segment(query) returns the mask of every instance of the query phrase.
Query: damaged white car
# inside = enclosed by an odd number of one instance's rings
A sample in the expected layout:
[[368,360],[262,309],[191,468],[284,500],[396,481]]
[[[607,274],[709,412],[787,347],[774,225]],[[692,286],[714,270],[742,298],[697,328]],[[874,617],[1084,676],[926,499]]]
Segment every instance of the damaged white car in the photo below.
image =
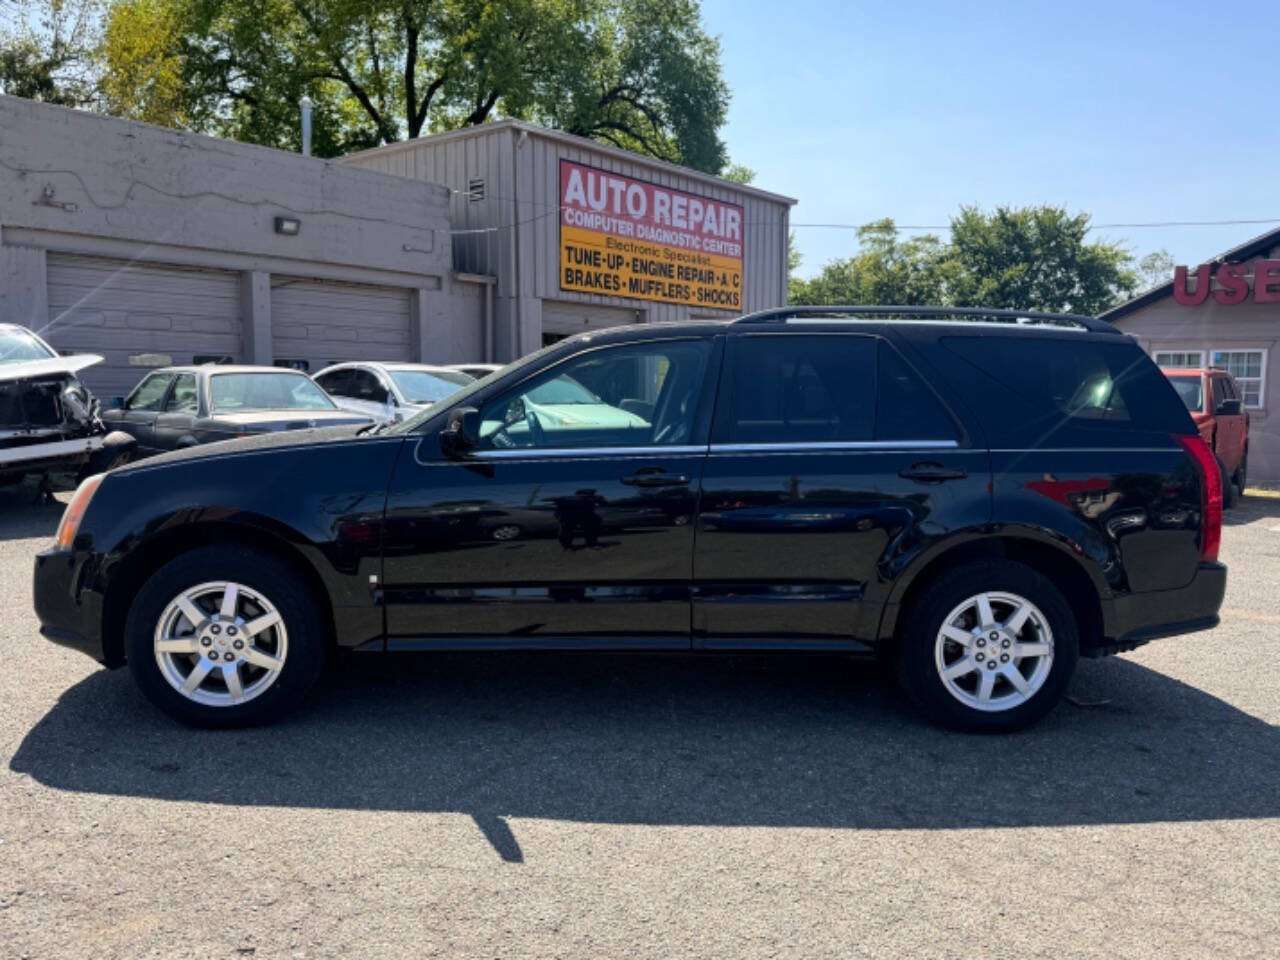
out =
[[135,441],[126,433],[108,431],[99,416],[99,403],[75,375],[81,370],[102,361],[102,357],[90,354],[61,356],[38,336],[21,326],[0,323],[0,484],[17,483],[30,474],[41,477],[41,496],[49,494],[49,474],[71,472],[78,477],[100,472],[131,458]]

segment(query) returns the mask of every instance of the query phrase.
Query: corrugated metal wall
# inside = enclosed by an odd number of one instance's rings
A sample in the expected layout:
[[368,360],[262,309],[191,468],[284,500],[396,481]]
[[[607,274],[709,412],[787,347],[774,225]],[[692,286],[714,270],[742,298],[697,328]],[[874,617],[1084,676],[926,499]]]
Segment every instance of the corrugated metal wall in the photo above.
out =
[[333,363],[356,360],[412,361],[409,322],[410,290],[399,288],[273,276],[271,286],[272,342],[275,360],[306,360],[312,373]]

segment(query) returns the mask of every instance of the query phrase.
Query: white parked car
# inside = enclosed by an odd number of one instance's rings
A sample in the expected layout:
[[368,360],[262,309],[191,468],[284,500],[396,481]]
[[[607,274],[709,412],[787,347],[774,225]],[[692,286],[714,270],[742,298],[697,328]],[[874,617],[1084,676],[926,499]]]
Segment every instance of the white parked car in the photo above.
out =
[[471,375],[446,367],[407,363],[351,362],[329,366],[312,377],[340,407],[371,416],[381,422],[397,422],[454,393],[475,380]]

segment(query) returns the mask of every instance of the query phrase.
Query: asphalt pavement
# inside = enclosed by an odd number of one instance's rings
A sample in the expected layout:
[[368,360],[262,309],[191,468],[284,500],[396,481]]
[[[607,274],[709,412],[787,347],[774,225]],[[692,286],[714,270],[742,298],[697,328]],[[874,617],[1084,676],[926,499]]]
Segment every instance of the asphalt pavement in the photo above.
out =
[[1249,497],[1229,515],[1221,555],[1232,568],[1222,624],[1216,631],[1157,642],[1119,658],[1082,662],[1067,701],[1032,731],[1001,738],[956,735],[927,726],[872,666],[835,658],[495,655],[353,658],[330,676],[305,710],[270,728],[220,733],[185,730],[143,702],[128,677],[40,639],[30,605],[31,556],[52,538],[62,506],[33,507],[28,490],[0,490],[0,906],[0,958],[487,957],[1277,957],[1280,942],[1280,498]]

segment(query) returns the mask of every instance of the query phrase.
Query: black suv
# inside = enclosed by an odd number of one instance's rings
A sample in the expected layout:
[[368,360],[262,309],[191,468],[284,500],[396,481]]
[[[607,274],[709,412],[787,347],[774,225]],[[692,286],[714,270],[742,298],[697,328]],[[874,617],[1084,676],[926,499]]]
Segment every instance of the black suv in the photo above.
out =
[[1062,697],[1079,655],[1098,656],[1217,624],[1227,570],[1216,561],[1221,525],[1221,472],[1168,381],[1130,338],[1092,318],[982,311],[850,307],[776,310],[725,323],[634,326],[574,337],[529,356],[398,425],[271,434],[169,454],[86,480],[67,507],[54,547],[37,557],[34,602],[46,636],[115,667],[127,662],[145,694],[184,722],[219,726],[261,721],[295,704],[315,679],[331,647],[368,651],[542,649],[875,652],[895,663],[905,691],[937,722],[974,731],[1009,731],[1038,719]]

